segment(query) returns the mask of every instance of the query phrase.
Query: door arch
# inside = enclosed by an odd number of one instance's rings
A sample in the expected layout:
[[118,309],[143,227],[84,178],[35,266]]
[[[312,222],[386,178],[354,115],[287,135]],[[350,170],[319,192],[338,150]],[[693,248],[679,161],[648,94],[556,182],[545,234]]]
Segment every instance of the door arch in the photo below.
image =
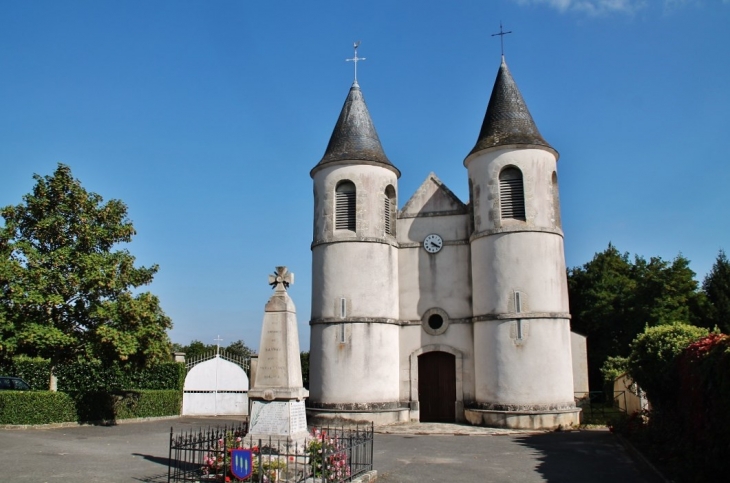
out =
[[[427,412],[432,408],[427,408],[424,414],[423,409],[423,402],[419,393],[419,388],[426,391],[424,395],[428,397],[428,385],[432,386],[439,383],[434,383],[435,378],[444,379],[448,395],[441,394],[441,401],[435,404],[448,405],[451,409],[444,415],[443,420],[448,418],[448,422],[464,421],[463,396],[463,353],[457,349],[443,344],[432,344],[420,348],[412,352],[410,356],[410,400],[418,403],[418,416],[420,421],[432,420],[433,415]],[[426,354],[436,354],[423,358]],[[444,374],[443,377],[434,374]]]

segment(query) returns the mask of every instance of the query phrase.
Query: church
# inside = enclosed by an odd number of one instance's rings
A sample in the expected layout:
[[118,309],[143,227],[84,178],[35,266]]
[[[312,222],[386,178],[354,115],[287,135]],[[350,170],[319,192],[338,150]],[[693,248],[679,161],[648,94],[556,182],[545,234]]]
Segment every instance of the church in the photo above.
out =
[[411,421],[460,422],[497,427],[543,429],[578,425],[580,411],[573,396],[586,377],[585,338],[571,333],[563,236],[561,225],[557,170],[558,152],[541,136],[503,56],[476,144],[464,147],[470,199],[462,202],[432,173],[399,211],[398,168],[385,154],[356,78],[351,87],[322,158],[311,171],[314,187],[314,224],[312,247],[312,303],[308,419],[319,422],[368,421],[383,423]]

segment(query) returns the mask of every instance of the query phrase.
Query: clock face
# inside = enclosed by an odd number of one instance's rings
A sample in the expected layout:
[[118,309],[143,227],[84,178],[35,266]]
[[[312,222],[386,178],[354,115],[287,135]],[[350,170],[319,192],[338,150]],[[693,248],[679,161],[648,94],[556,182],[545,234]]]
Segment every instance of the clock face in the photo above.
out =
[[440,251],[443,246],[443,240],[439,235],[435,234],[429,234],[424,240],[423,245],[424,249],[430,253],[436,253]]

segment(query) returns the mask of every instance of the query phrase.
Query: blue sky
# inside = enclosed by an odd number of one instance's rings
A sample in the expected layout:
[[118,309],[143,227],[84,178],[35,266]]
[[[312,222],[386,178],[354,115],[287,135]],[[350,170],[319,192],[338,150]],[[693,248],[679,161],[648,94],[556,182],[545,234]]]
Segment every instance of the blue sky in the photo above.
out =
[[257,348],[264,305],[271,292],[265,281],[276,265],[287,265],[297,277],[289,292],[297,306],[302,350],[308,349],[311,285],[312,187],[309,171],[322,156],[353,77],[352,42],[361,39],[358,79],[387,156],[403,173],[398,185],[400,208],[432,170],[464,201],[468,201],[466,170],[461,163],[476,141],[500,60],[499,23],[514,32],[504,38],[507,63],[543,136],[560,152],[559,170],[567,265],[583,265],[611,242],[623,251],[670,260],[682,252],[701,281],[721,248],[730,250],[728,140],[730,128],[730,0],[559,0],[306,2],[200,1],[5,1],[0,4],[0,206],[19,203],[33,185],[32,174],[50,175],[59,162],[68,164],[87,190],[125,201],[138,234],[127,247],[141,265],[161,265],[151,289],[175,324],[170,339],[185,344],[195,338],[210,344],[220,334],[224,345],[239,339]]

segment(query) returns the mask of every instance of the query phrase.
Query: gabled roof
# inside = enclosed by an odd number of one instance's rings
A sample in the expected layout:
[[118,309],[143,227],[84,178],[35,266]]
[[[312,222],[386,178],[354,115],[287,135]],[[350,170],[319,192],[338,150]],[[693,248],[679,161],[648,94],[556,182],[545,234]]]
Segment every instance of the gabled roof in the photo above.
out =
[[400,212],[400,217],[405,218],[411,218],[421,216],[440,216],[469,213],[466,205],[458,199],[454,193],[444,185],[442,181],[433,173],[430,173],[422,184],[413,195],[406,203]]
[[312,174],[318,169],[331,163],[354,162],[382,165],[394,170],[399,177],[400,173],[390,161],[385,154],[374,126],[358,83],[355,81],[350,89],[338,119],[323,157],[313,170]]
[[478,140],[470,155],[487,148],[511,145],[521,145],[543,146],[555,151],[542,137],[512,76],[503,57],[493,88]]

